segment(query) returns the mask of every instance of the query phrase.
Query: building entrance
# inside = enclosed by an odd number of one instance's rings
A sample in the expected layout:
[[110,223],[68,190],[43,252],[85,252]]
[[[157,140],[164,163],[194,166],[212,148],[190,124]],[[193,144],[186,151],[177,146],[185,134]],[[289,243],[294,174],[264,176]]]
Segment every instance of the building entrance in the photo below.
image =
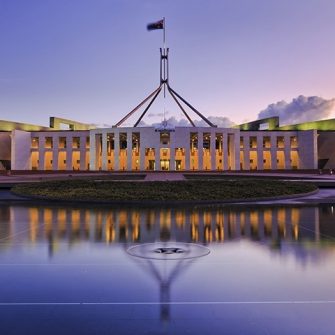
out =
[[148,170],[154,171],[155,169],[155,160],[149,160],[148,165]]
[[164,171],[168,171],[169,169],[170,164],[170,160],[160,160],[161,164],[161,170]]
[[175,167],[176,171],[180,171],[181,170],[181,166],[182,162],[181,160],[176,160],[175,163]]

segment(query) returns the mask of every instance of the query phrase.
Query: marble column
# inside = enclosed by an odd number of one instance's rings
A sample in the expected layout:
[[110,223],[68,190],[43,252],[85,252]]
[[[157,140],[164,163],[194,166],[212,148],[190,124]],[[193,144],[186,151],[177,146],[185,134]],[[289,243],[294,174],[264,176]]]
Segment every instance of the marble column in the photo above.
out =
[[271,135],[271,150],[270,148],[271,156],[271,168],[272,170],[276,170],[277,168],[277,142],[276,137],[275,135]]
[[86,136],[81,136],[80,139],[80,170],[82,171],[86,170]]
[[39,158],[38,169],[41,170],[45,170],[45,138],[44,136],[40,136],[39,139],[39,149],[38,147]]
[[228,135],[227,133],[223,133],[223,170],[226,171],[229,169],[228,158]]
[[132,169],[132,133],[133,132],[129,131],[127,133],[127,167],[127,171],[131,171]]
[[120,169],[120,137],[119,132],[114,132],[114,170],[117,171]]
[[53,136],[52,142],[53,140],[52,157],[52,169],[53,171],[57,171],[58,169],[58,161],[59,143],[59,136]]
[[260,170],[264,170],[263,157],[263,137],[262,135],[258,135],[257,138],[257,169]]
[[102,137],[102,169],[103,171],[107,171],[108,169],[107,152],[107,132],[105,131],[103,131],[101,135]]
[[216,143],[216,133],[215,131],[211,131],[210,136],[210,148],[211,166],[211,170],[217,170],[216,161],[216,147],[215,149]]
[[67,144],[66,151],[66,170],[70,171],[73,170],[72,163],[73,139],[73,137],[71,136],[67,136],[66,139]]
[[96,154],[96,135],[94,132],[90,132],[90,163],[89,170],[93,171],[97,170]]
[[200,131],[198,133],[198,170],[201,171],[204,169],[203,166],[203,152],[204,154],[203,147],[203,133],[204,132]]

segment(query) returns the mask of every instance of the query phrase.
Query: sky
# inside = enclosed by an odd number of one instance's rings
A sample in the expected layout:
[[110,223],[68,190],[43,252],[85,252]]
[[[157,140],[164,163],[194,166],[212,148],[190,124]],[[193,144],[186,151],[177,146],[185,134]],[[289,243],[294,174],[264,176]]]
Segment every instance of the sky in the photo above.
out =
[[[146,25],[165,17],[167,44],[169,48],[170,86],[207,117],[228,119],[236,123],[254,120],[277,108],[283,115],[283,105],[290,113],[297,101],[310,110],[308,115],[314,115],[310,108],[312,102],[317,104],[317,108],[328,108],[322,117],[335,116],[335,0],[126,0],[0,0],[0,119],[48,125],[49,115],[102,125],[112,125],[116,123],[159,85],[159,49],[162,45],[162,30],[146,31]],[[181,112],[171,99],[159,97],[143,120],[147,123],[161,121],[163,117],[181,119]],[[132,125],[142,113],[138,112],[126,125]]]

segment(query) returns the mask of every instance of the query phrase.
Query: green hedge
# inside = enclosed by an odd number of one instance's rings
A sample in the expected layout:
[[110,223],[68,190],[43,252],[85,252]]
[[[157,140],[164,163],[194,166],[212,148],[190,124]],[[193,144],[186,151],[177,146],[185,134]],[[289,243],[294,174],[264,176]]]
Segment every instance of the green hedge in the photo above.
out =
[[187,201],[220,200],[247,199],[290,195],[311,192],[318,188],[312,183],[294,182],[262,179],[254,179],[206,180],[170,181],[153,182],[121,181],[120,182],[104,180],[99,181],[78,179],[74,180],[51,181],[16,185],[12,190],[14,193],[25,196],[46,197],[52,199],[77,200],[87,200],[138,201],[142,200],[165,201],[163,200],[176,201],[180,200]]

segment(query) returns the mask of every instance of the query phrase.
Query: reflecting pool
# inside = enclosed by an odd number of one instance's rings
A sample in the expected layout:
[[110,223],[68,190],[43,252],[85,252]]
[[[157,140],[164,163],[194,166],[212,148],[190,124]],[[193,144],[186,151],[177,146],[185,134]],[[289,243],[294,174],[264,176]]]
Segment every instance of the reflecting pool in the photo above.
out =
[[317,206],[230,206],[218,208],[128,208],[117,209],[105,207],[95,208],[84,207],[9,205],[0,206],[0,334],[222,334],[335,334],[335,219],[334,207],[331,203]]

